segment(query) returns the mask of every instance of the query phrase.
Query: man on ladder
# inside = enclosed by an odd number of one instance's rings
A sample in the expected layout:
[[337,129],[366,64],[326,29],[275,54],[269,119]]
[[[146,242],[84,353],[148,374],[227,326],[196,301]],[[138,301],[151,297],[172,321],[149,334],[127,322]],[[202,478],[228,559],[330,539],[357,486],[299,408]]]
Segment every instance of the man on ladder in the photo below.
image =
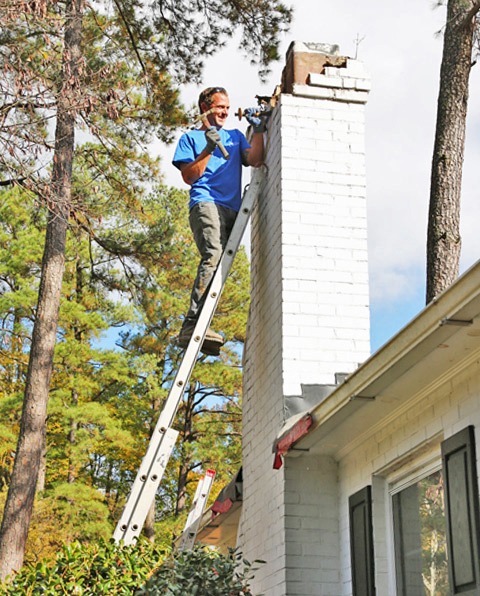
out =
[[[263,163],[264,150],[263,133],[265,129],[265,120],[258,115],[258,108],[249,108],[243,113],[253,130],[250,144],[243,133],[237,129],[227,130],[223,128],[229,113],[230,105],[227,91],[221,87],[209,87],[200,94],[198,102],[202,127],[186,132],[179,140],[172,163],[180,169],[184,182],[190,185],[189,219],[194,238],[201,257],[191,295],[190,308],[184,320],[177,342],[183,349],[188,346],[209,285],[219,262],[241,205],[241,181],[242,165],[258,167]],[[223,336],[208,328],[200,351],[208,355],[218,355],[224,340]]]
[[[216,208],[216,199],[223,195],[216,189],[215,201],[202,191],[203,199],[198,203],[207,202],[215,207],[216,217],[213,222],[199,223],[197,227],[205,230],[200,237],[212,235],[209,229],[214,226],[217,231],[213,236],[215,243],[221,247],[217,261],[210,260],[210,245],[212,240],[205,241],[208,264],[212,269],[210,278],[204,277],[193,291],[195,302],[193,327],[182,344],[186,349],[152,435],[147,451],[141,463],[124,509],[113,535],[115,542],[128,545],[135,542],[143,526],[148,509],[153,501],[179,432],[172,427],[175,416],[201,347],[203,352],[212,355],[218,354],[223,341],[204,341],[211,320],[214,314],[231,266],[250,216],[251,210],[264,182],[264,171],[260,168],[263,155],[263,135],[264,125],[257,108],[251,108],[243,112],[254,128],[253,137],[259,138],[250,145],[239,131],[222,131],[221,126],[228,112],[228,97],[225,92],[211,91],[212,104],[202,101],[202,106],[211,105],[208,115],[217,114],[219,109],[224,115],[218,118],[220,128],[214,126],[196,131],[201,136],[190,141],[192,157],[179,159],[180,168],[187,168],[185,179],[191,180],[192,190],[196,180],[201,185],[204,177],[208,186],[215,187],[212,183],[222,166],[218,164],[209,173],[206,165],[202,166],[204,172],[196,179],[192,172],[188,173],[188,164],[201,164],[205,159],[209,164],[212,153],[218,148],[224,157],[215,157],[223,164],[238,159],[238,187],[240,192],[240,174],[243,154],[245,163],[255,164],[259,168],[244,191],[243,198],[239,197],[238,212],[232,209],[231,222],[224,223],[224,217],[218,213],[225,210]],[[205,137],[214,146],[206,150]],[[199,139],[204,139],[199,148],[194,147],[200,144]],[[199,269],[201,275],[203,271],[201,261]],[[240,134],[246,141],[239,141]],[[197,166],[191,165],[194,173]],[[227,153],[226,146],[232,154]],[[233,175],[228,169],[229,177]]]

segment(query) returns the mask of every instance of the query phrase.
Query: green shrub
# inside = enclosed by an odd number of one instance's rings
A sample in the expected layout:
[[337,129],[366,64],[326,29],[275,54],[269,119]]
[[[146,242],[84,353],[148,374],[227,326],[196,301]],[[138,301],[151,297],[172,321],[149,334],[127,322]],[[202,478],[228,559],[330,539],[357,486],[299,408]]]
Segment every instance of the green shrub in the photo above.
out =
[[255,568],[236,551],[232,549],[227,556],[201,546],[168,555],[163,548],[141,539],[135,546],[121,547],[110,541],[101,540],[95,543],[83,544],[77,542],[63,548],[53,560],[24,566],[11,582],[0,586],[0,594],[15,596],[59,596],[63,595],[74,596],[241,596],[253,595],[249,587]]
[[92,544],[102,540],[107,540],[112,534],[112,528],[108,520],[109,512],[104,500],[104,496],[99,491],[80,482],[73,483],[58,483],[52,488],[37,495],[31,523],[29,530],[24,563],[34,565],[43,560],[54,558],[64,545],[79,542],[83,544]]
[[243,596],[252,595],[249,585],[254,575],[255,569],[250,562],[246,561],[238,551],[231,549],[228,555],[223,555],[213,550],[198,546],[190,550],[175,553],[169,557],[141,589],[136,592],[136,596]]
[[101,540],[88,544],[74,543],[64,547],[52,561],[42,561],[34,565],[25,565],[11,582],[0,588],[0,593],[13,596],[34,596],[38,595],[53,596],[67,595],[72,596],[131,596],[149,577],[167,555],[164,548],[157,547],[144,540],[139,541],[137,545],[120,547],[112,541]]

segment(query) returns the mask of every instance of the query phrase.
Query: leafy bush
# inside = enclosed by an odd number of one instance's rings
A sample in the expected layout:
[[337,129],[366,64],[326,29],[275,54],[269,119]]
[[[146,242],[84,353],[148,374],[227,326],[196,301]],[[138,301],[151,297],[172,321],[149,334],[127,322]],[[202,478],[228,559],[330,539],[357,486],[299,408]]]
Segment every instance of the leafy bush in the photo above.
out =
[[163,548],[141,539],[135,546],[118,546],[112,541],[101,540],[96,543],[85,545],[77,542],[63,548],[52,561],[44,561],[34,565],[25,565],[10,582],[0,586],[0,594],[15,596],[61,596],[143,596],[253,596],[248,585],[256,569],[238,552],[232,549],[227,556],[202,547],[168,555]]
[[231,549],[228,555],[224,555],[204,547],[197,546],[191,550],[186,550],[170,556],[141,589],[136,592],[136,596],[243,596],[252,595],[249,584],[254,575],[255,568],[236,550]]
[[77,542],[63,548],[52,561],[42,561],[35,565],[25,565],[11,582],[0,588],[0,593],[13,596],[34,596],[38,595],[53,596],[67,595],[72,596],[130,596],[141,587],[166,556],[165,550],[142,540],[135,545],[121,547],[110,541],[102,540],[85,545]]

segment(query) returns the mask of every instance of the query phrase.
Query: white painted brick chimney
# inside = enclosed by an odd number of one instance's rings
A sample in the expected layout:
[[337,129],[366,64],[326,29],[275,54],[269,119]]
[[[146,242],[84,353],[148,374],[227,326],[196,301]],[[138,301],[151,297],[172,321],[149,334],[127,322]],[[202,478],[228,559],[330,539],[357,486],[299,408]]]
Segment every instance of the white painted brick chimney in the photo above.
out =
[[[350,373],[370,355],[364,129],[365,109],[370,82],[360,62],[338,55],[335,45],[293,43],[289,48],[282,83],[282,92],[268,124],[267,159],[267,184],[252,214],[251,261],[251,305],[244,359],[243,504],[239,543],[247,559],[263,559],[268,562],[257,573],[253,591],[271,595],[324,593],[319,591],[292,591],[293,557],[303,552],[305,541],[312,543],[311,522],[302,518],[302,504],[312,496],[302,495],[301,478],[285,464],[281,470],[273,470],[272,445],[290,412],[287,403],[292,396],[302,404],[302,388],[306,385],[334,385],[336,373]],[[324,485],[330,483],[332,494],[336,491],[336,476],[332,462],[316,462],[315,467]],[[328,544],[324,545],[334,558],[338,548],[338,537],[329,519]],[[330,559],[324,577],[332,579],[332,563]],[[315,564],[320,570],[327,559],[318,556]]]

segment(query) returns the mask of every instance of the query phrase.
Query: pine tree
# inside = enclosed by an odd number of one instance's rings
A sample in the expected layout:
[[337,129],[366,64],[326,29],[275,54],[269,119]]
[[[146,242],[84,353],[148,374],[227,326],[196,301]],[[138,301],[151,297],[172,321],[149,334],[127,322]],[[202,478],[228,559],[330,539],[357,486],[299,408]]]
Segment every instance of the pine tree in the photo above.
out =
[[441,66],[434,150],[432,164],[427,246],[427,277],[426,300],[427,304],[449,286],[458,277],[461,246],[460,223],[461,187],[464,153],[469,81],[473,61],[472,54],[478,29],[477,15],[480,8],[480,3],[476,0],[448,0],[442,61]]
[[[54,1],[5,0],[0,7],[1,40],[0,65],[2,91],[6,100],[0,116],[3,149],[0,173],[7,176],[2,183],[17,182],[34,192],[49,208],[40,282],[27,375],[23,411],[14,468],[0,534],[0,578],[21,567],[45,441],[45,423],[57,330],[65,257],[67,227],[72,211],[81,212],[80,206],[72,204],[72,175],[76,132],[83,122],[90,134],[97,137],[109,159],[124,159],[128,149],[135,155],[135,143],[144,144],[153,132],[167,140],[171,130],[183,119],[173,81],[198,80],[203,65],[200,57],[209,55],[240,27],[243,31],[242,45],[247,51],[254,50],[262,69],[277,56],[278,36],[290,19],[292,12],[276,0],[264,0],[253,7],[249,3],[227,2],[212,10],[207,3],[158,1],[144,4],[120,0],[100,6],[97,11],[82,0],[66,0],[65,4]],[[41,160],[50,153],[52,158],[51,177],[42,166]],[[48,138],[48,120],[53,117],[55,121],[55,139]],[[191,38],[197,40],[198,52],[191,52]],[[123,181],[111,178],[110,185],[120,187]],[[119,138],[123,141],[120,152],[114,141]]]

